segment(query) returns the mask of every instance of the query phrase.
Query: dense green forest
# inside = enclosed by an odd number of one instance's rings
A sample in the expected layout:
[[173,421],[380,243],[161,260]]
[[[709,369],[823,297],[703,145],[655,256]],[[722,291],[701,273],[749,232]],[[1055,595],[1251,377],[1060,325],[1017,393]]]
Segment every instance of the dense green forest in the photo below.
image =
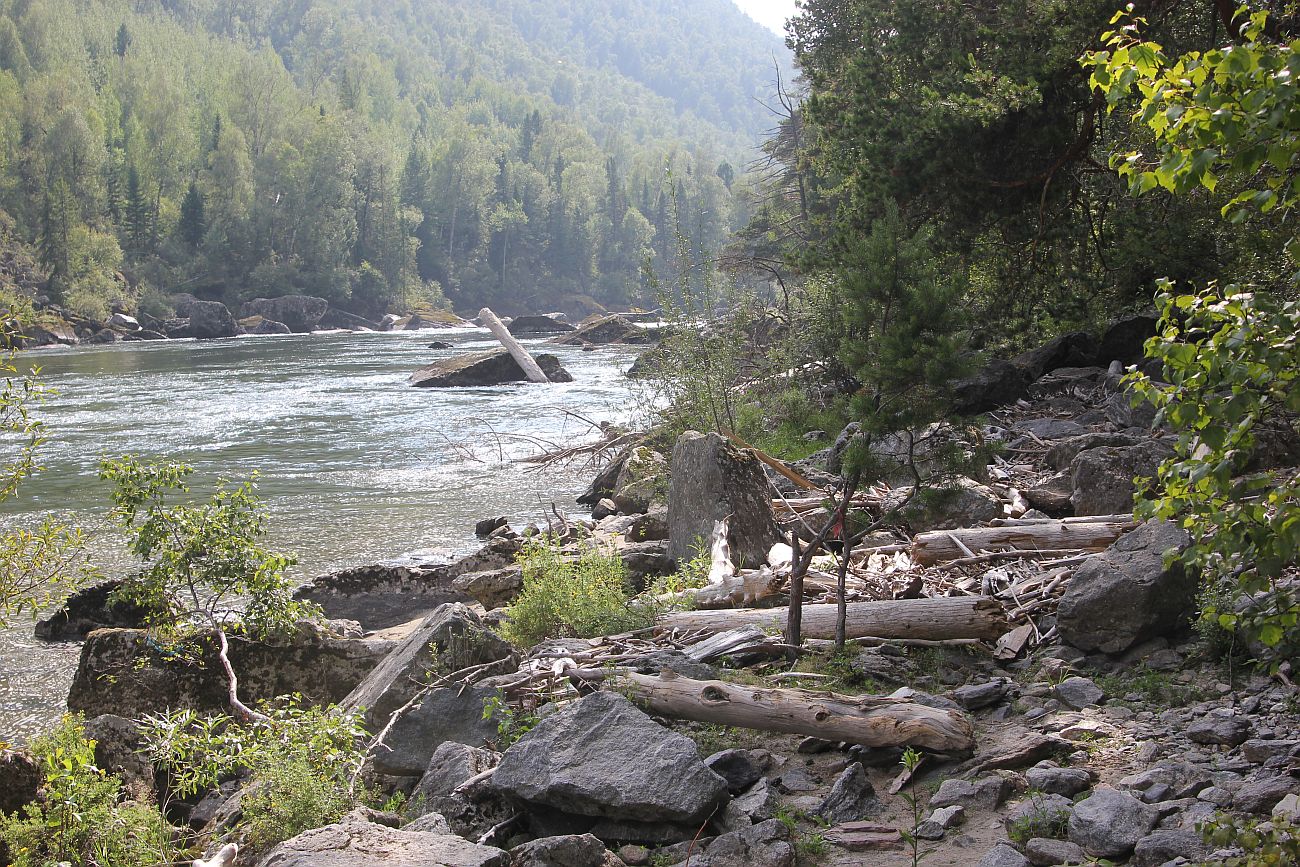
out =
[[561,306],[575,312],[652,300],[641,267],[648,258],[662,275],[679,267],[673,235],[679,224],[694,257],[716,248],[745,217],[742,174],[768,115],[760,101],[788,54],[778,41],[724,0],[701,3],[623,0],[592,11],[577,3],[539,4],[516,0],[471,4],[434,0],[376,4],[345,0],[163,0],[155,1],[3,0],[0,17],[0,229],[38,248],[52,300],[93,318],[115,303],[165,312],[165,292],[184,291],[229,302],[299,292],[320,295],[367,317],[423,301],[470,307],[489,302],[507,312]]

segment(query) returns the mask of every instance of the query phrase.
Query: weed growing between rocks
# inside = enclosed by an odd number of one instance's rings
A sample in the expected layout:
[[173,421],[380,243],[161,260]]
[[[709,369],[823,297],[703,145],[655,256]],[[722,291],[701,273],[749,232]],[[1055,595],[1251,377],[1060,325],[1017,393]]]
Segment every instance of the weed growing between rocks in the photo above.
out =
[[1206,696],[1201,688],[1193,684],[1179,683],[1170,674],[1143,667],[1097,678],[1097,683],[1114,703],[1122,704],[1135,701],[1165,707],[1182,707],[1203,700]]
[[496,721],[498,734],[495,746],[499,752],[507,749],[535,727],[541,719],[530,710],[516,707],[509,704],[503,692],[499,691],[496,695],[490,697],[484,702],[483,719]]
[[1067,840],[1069,813],[1048,802],[1041,791],[1030,791],[1028,795],[1029,801],[1027,807],[1019,817],[1009,822],[1007,826],[1008,837],[1020,846],[1035,838]]
[[7,846],[12,867],[34,867],[112,865],[171,863],[179,855],[172,844],[172,831],[154,804],[125,801],[121,779],[98,768],[95,763],[95,743],[85,738],[84,721],[80,715],[65,715],[54,731],[32,742],[32,754],[39,763],[42,776],[41,799],[26,806],[21,813],[0,816],[0,851]]
[[619,633],[648,626],[653,621],[653,609],[634,602],[628,591],[628,576],[622,561],[616,554],[591,546],[576,558],[565,556],[557,547],[542,541],[530,541],[518,556],[523,572],[523,591],[508,608],[501,630],[503,637],[518,647],[531,647],[547,638],[562,637],[592,637]]

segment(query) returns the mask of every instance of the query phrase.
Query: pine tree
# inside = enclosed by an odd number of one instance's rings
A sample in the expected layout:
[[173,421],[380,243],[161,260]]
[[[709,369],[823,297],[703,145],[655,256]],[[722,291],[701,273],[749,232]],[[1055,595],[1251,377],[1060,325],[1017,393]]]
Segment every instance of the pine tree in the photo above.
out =
[[131,45],[133,38],[130,33],[125,22],[123,22],[118,29],[115,40],[115,52],[118,57],[125,57]]
[[75,220],[74,204],[71,190],[66,181],[59,179],[46,191],[41,217],[40,233],[38,239],[38,251],[40,262],[49,272],[49,293],[56,302],[62,302],[67,289],[70,272],[70,257],[69,253],[70,239]]
[[145,251],[151,246],[153,210],[145,194],[137,169],[133,166],[128,171],[125,204],[125,224],[127,248],[136,251]]
[[204,198],[196,183],[192,181],[181,204],[179,221],[177,229],[181,238],[192,247],[198,247],[202,242],[206,232],[206,222]]

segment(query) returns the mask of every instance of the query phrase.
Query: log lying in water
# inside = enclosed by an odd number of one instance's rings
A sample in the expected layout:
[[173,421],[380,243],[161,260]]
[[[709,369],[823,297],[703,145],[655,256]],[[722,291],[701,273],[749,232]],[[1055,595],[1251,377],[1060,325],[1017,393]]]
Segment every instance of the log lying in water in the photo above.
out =
[[[847,606],[846,638],[903,638],[933,640],[968,638],[994,640],[1006,632],[1009,628],[1003,605],[992,598],[968,596],[878,601],[851,603]],[[784,628],[788,614],[787,607],[766,609],[692,611],[671,613],[660,618],[656,625],[662,629],[702,630],[720,632],[750,625],[777,630]],[[834,639],[837,605],[803,605],[802,612],[802,636],[808,638]]]
[[1075,521],[1062,520],[990,527],[925,532],[915,537],[910,552],[913,560],[922,565],[931,565],[970,556],[974,553],[1004,550],[1100,551],[1107,548],[1126,531],[1137,525],[1131,520]]
[[507,350],[523,370],[529,381],[536,383],[549,383],[550,381],[535,360],[492,311],[485,307],[479,311],[479,321],[492,332]]
[[697,681],[666,670],[658,677],[631,672],[621,673],[612,680],[617,687],[652,713],[675,718],[768,731],[792,733],[873,747],[913,746],[943,753],[969,754],[974,748],[974,730],[971,721],[959,711],[938,709],[907,700],[873,696],[850,696],[802,689],[757,687],[717,681]]

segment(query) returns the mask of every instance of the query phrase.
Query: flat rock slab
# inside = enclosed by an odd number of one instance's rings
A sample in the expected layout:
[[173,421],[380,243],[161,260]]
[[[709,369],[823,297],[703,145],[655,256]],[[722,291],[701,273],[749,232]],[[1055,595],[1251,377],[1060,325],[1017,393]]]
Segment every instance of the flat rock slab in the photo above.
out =
[[[480,387],[527,381],[527,374],[505,349],[488,352],[469,354],[438,361],[419,369],[410,375],[408,384],[418,387]],[[550,354],[540,354],[534,357],[540,368],[551,382],[561,383],[574,381],[570,373],[561,366],[558,358]]]
[[367,821],[356,814],[349,814],[338,823],[308,831],[278,845],[258,863],[258,867],[509,867],[510,855],[500,849],[477,845],[455,836],[397,830]]
[[661,727],[619,694],[599,691],[547,717],[503,754],[491,783],[498,789],[525,802],[548,806],[576,815],[651,822],[695,822],[703,819],[728,798],[727,782],[703,764],[694,741]]

